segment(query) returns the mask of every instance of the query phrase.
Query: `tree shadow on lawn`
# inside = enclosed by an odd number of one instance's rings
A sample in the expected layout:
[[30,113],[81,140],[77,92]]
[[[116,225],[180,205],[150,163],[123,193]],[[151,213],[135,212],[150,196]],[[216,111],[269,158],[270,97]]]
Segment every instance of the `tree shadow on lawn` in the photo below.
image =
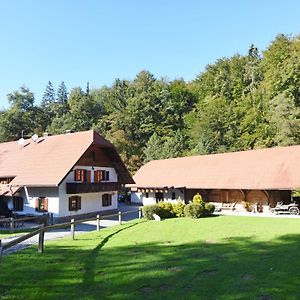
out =
[[45,255],[39,255],[31,249],[4,258],[0,272],[0,299],[158,299],[300,299],[299,279],[300,275],[300,235],[285,235],[268,242],[257,241],[251,237],[242,238],[232,237],[220,242],[208,241],[202,241],[186,244],[174,244],[170,241],[151,243],[136,243],[125,246],[114,246],[109,243],[123,230],[130,229],[134,224],[103,236],[101,242],[95,247],[88,247],[96,241],[88,236],[73,242],[69,245],[63,245],[47,246]]

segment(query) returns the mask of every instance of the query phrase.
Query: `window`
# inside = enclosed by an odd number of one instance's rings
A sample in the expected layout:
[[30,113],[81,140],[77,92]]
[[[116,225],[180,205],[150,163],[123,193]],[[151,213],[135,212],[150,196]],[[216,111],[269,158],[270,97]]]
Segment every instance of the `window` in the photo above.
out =
[[110,194],[103,194],[102,197],[102,206],[104,207],[113,205],[112,204],[112,195]]
[[95,171],[94,172],[94,182],[100,182],[101,180],[101,171],[97,170]]
[[109,181],[109,171],[102,170],[101,173],[101,181]]
[[149,193],[147,191],[145,194],[146,199],[147,198],[149,198]]
[[47,212],[48,210],[48,198],[44,197],[38,197],[40,198],[36,198],[35,209],[38,212]]
[[163,201],[164,199],[164,194],[161,192],[156,192],[155,194],[156,202]]
[[172,192],[172,200],[175,200],[176,198],[176,193],[174,192]]
[[90,170],[80,169],[76,169],[74,175],[75,173],[75,181],[80,182],[91,182],[91,172]]
[[72,196],[70,197],[69,198],[69,211],[76,211],[81,209],[81,197],[79,196]]
[[86,178],[86,170],[82,169],[76,169],[75,172],[75,181],[77,181],[84,182]]
[[23,211],[24,202],[22,197],[20,197],[14,196],[13,199],[13,210],[16,211]]

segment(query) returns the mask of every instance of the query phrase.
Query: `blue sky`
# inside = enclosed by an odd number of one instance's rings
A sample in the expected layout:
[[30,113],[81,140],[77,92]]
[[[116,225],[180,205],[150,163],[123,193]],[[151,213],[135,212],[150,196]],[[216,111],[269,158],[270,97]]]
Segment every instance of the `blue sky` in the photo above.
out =
[[213,63],[216,59],[238,53],[245,54],[250,44],[253,43],[263,51],[279,32],[295,35],[300,33],[300,1],[258,0],[249,1],[243,0],[210,1],[143,0],[106,0],[51,0],[36,1],[28,0],[2,0],[0,4],[0,108],[8,106],[6,95],[24,84],[34,92],[38,103],[49,80],[56,86],[63,80],[69,89],[76,86],[85,87],[87,80],[92,88],[104,85],[111,85],[115,78],[132,79],[141,69],[147,69],[157,77],[180,78],[191,80],[202,71],[208,63]]

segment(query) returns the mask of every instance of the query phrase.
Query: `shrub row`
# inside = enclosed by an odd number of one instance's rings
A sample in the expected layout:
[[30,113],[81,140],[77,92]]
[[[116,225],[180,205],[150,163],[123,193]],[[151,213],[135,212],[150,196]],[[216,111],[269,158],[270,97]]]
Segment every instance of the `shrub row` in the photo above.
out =
[[215,206],[209,203],[205,203],[201,198],[201,201],[194,201],[197,203],[190,203],[186,205],[179,199],[176,203],[164,202],[162,201],[156,204],[151,205],[143,206],[143,214],[146,219],[150,220],[154,220],[153,214],[157,214],[159,216],[163,219],[177,217],[185,217],[198,218],[211,215],[215,211]]

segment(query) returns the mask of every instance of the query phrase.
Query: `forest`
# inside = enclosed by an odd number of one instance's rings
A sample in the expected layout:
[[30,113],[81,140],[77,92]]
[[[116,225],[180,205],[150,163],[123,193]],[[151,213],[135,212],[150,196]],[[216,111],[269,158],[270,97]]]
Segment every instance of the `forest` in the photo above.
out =
[[188,83],[182,79],[169,80],[165,78],[157,78],[147,70],[143,70],[132,80],[116,79],[112,85],[90,89],[88,82],[85,88],[75,87],[68,91],[64,81],[55,89],[50,80],[47,84],[42,98],[37,103],[33,93],[26,85],[7,95],[9,107],[0,111],[0,142],[16,140],[22,136],[29,137],[35,133],[41,136],[45,131],[51,135],[63,133],[67,130],[78,131],[94,129],[114,144],[128,168],[133,174],[142,165],[149,160],[194,155],[253,149],[258,148],[300,144],[300,37],[279,34],[264,51],[259,51],[254,45],[250,46],[247,55],[236,54],[231,57],[224,57],[209,65],[196,78]]

